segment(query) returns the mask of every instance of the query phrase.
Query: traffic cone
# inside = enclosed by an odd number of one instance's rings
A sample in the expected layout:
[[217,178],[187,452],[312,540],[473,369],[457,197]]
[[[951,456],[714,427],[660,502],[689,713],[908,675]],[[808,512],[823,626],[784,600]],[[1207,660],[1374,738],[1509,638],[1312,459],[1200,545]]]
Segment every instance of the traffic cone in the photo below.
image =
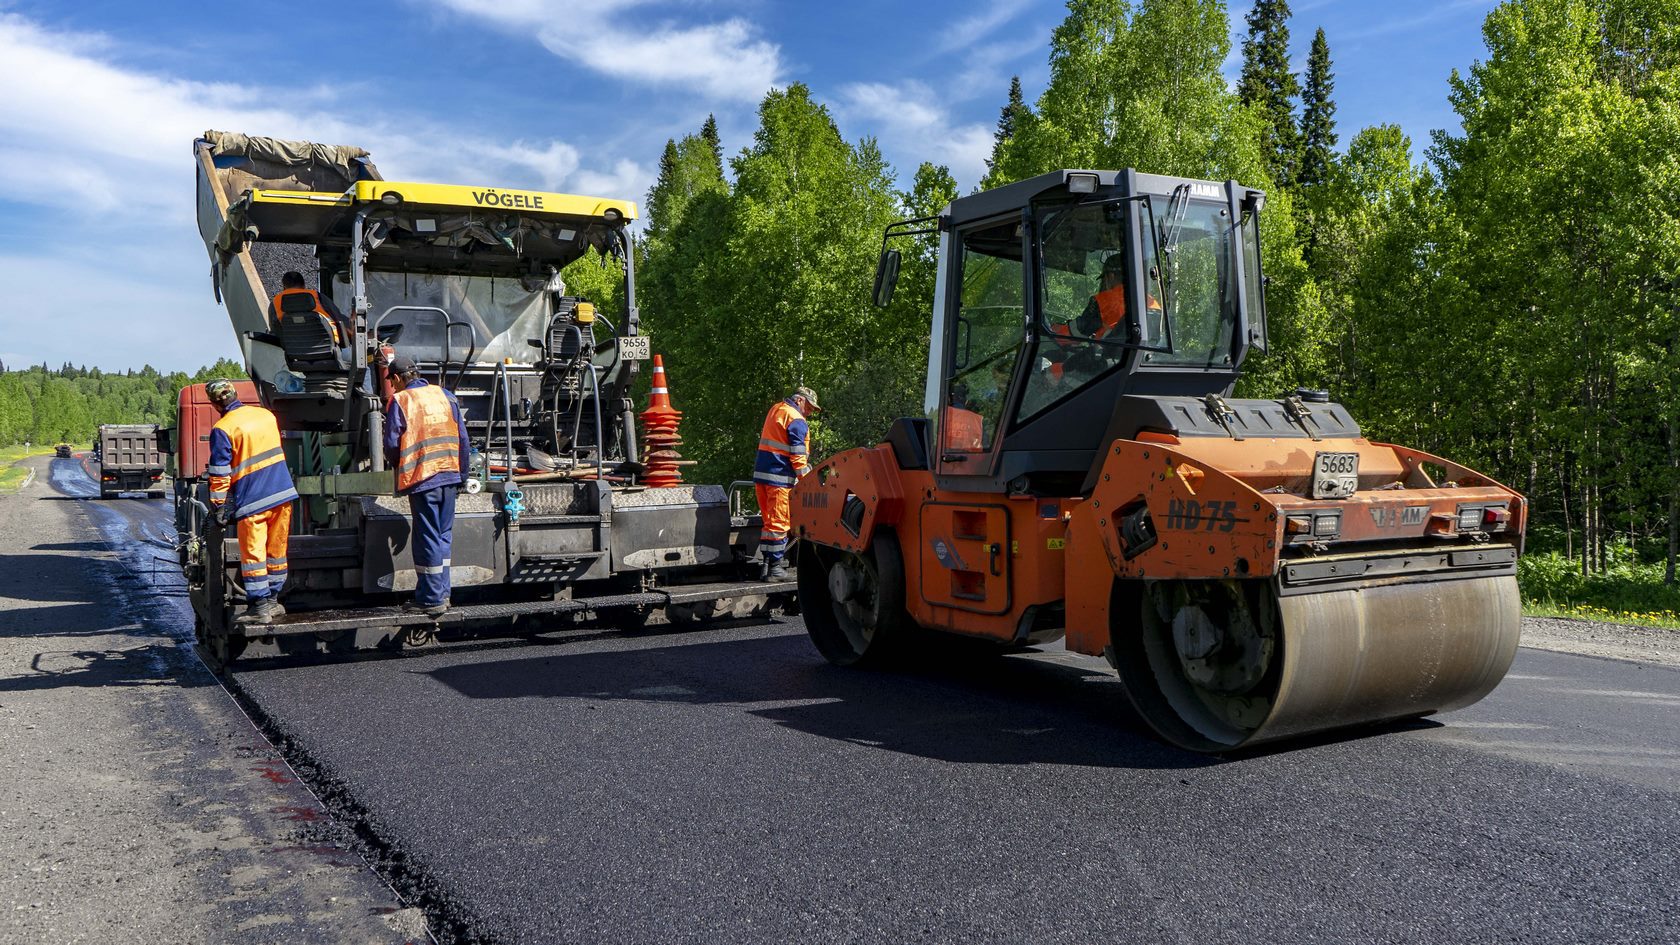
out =
[[644,472],[641,482],[650,487],[676,486],[682,483],[680,466],[693,463],[682,459],[675,448],[682,443],[678,430],[682,412],[671,407],[667,379],[661,355],[655,354],[649,407],[640,414],[645,429]]

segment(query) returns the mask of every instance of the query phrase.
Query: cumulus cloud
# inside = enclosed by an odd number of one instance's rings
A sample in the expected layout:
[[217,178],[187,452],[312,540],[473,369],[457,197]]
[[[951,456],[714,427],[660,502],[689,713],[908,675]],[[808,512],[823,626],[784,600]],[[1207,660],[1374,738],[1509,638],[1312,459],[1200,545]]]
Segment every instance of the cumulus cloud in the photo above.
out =
[[[233,339],[209,294],[206,256],[195,230],[190,143],[210,128],[366,147],[387,176],[398,179],[494,183],[499,186],[549,190],[595,190],[605,196],[640,195],[653,175],[637,163],[601,154],[602,167],[587,166],[580,148],[559,140],[502,141],[443,125],[427,117],[383,111],[377,120],[348,122],[337,116],[353,112],[328,91],[195,81],[121,67],[115,44],[102,36],[50,30],[21,15],[0,13],[0,227],[0,272],[12,299],[0,312],[0,336],[12,357],[125,365],[140,359],[181,367],[230,353]],[[209,331],[158,332],[154,318],[184,328],[189,324],[213,326]],[[75,324],[83,329],[73,334],[41,332],[44,323]],[[15,350],[28,342],[34,353]]]
[[534,38],[553,54],[595,71],[625,81],[686,87],[710,96],[740,101],[755,101],[780,82],[783,70],[779,46],[759,37],[757,27],[740,17],[695,24],[658,18],[653,0],[604,0],[586,5],[564,0],[443,0],[443,6],[493,25],[509,33]]
[[[961,184],[973,185],[985,174],[985,162],[990,155],[993,141],[993,130],[984,124],[954,124],[948,112],[936,104],[937,98],[929,87],[917,80],[898,83],[855,83],[842,87],[838,107],[846,117],[864,122],[874,128],[884,149],[893,153],[916,155],[918,159],[946,165]],[[908,174],[914,168],[902,168]]]

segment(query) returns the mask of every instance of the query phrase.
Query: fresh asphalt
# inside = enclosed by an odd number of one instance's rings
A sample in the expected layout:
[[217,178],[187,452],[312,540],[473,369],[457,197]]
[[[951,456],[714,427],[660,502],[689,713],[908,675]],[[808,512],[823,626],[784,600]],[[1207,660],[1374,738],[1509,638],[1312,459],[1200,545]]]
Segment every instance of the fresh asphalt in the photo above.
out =
[[[440,920],[433,925],[479,942],[1409,942],[1680,942],[1680,670],[1524,649],[1502,687],[1479,705],[1432,720],[1225,760],[1168,749],[1143,733],[1106,665],[1056,648],[1008,658],[936,653],[894,673],[830,668],[794,621],[678,632],[559,635],[325,664],[236,669],[235,681],[302,765],[349,799]],[[88,503],[109,541],[154,542],[168,530],[168,502]],[[77,466],[61,460],[51,481],[77,495]]]

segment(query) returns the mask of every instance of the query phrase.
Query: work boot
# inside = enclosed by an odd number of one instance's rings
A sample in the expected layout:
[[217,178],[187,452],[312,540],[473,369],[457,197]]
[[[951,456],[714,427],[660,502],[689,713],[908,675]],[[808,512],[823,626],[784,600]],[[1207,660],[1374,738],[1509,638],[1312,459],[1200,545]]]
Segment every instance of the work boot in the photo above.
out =
[[402,610],[406,613],[414,613],[423,614],[429,618],[436,619],[446,613],[450,606],[448,601],[434,604],[426,604],[411,600],[403,604]]
[[790,572],[784,560],[778,559],[768,565],[761,580],[766,583],[774,583],[788,580]]
[[243,625],[267,625],[271,624],[275,616],[283,615],[284,611],[273,597],[266,597],[250,602],[245,610],[237,617],[235,623]]

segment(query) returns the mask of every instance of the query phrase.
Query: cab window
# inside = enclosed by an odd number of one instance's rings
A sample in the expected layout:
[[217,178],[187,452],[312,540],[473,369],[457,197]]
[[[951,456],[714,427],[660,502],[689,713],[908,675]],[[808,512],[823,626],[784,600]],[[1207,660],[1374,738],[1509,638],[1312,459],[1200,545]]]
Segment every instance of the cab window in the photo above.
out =
[[952,331],[944,406],[939,421],[940,453],[988,452],[1000,429],[1009,385],[1025,329],[1020,223],[1012,220],[963,233],[956,315]]

